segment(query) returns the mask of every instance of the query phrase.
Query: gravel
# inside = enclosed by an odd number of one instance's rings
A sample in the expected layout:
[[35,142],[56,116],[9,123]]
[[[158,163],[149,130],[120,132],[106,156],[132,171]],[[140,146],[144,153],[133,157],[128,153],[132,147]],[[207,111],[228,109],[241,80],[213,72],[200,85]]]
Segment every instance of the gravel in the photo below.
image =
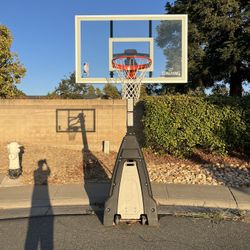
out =
[[167,164],[155,165],[149,165],[148,168],[150,179],[152,181],[164,183],[171,183],[194,184],[219,185],[223,185],[233,187],[250,186],[250,164],[245,164],[238,166],[234,165],[216,164],[203,164],[189,165],[191,164],[165,163]]

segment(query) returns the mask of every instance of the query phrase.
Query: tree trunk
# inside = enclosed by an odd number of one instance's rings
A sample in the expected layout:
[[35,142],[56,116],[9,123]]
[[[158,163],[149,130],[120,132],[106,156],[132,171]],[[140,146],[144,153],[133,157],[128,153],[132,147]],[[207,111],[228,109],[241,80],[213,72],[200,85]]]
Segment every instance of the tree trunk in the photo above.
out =
[[232,73],[230,79],[230,96],[235,96],[242,97],[242,80],[240,74],[236,72],[237,73]]

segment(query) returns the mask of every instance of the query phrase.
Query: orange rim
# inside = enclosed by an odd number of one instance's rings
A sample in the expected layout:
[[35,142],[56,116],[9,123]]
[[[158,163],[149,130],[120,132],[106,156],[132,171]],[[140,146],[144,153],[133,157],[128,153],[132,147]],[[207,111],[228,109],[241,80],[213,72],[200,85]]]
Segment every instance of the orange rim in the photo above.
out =
[[[152,61],[149,57],[140,55],[121,55],[114,58],[113,57],[112,63],[113,67],[120,70],[135,71],[148,68],[151,66]],[[148,60],[148,63],[133,65],[127,65],[115,62],[117,61],[115,60],[124,59],[127,58],[125,59],[132,58],[137,59],[135,58],[144,59]]]

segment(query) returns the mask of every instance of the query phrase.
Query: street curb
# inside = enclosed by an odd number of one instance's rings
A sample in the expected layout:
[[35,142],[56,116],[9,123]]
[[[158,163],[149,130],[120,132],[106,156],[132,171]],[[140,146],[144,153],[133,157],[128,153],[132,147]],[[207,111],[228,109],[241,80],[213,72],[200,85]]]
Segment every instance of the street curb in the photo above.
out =
[[66,205],[64,206],[53,206],[55,207],[48,206],[32,208],[33,209],[27,208],[20,208],[4,209],[0,209],[0,220],[11,219],[18,219],[27,218],[38,217],[60,215],[89,215],[93,214],[96,212],[100,212],[103,210],[97,207],[95,208],[95,212],[91,206],[83,205]]
[[[32,208],[26,208],[0,209],[0,220],[17,219],[28,218],[49,216],[76,215],[92,215],[96,214],[103,215],[104,206],[100,204],[99,206],[77,205],[48,206],[44,206]],[[230,209],[226,208],[204,207],[195,206],[163,205],[157,205],[157,212],[159,217],[168,215],[171,216],[188,216],[196,218],[209,216],[216,215],[225,215],[227,219],[232,218],[239,217],[242,213],[246,217],[250,218],[250,211],[248,210]]]
[[179,206],[173,205],[159,205],[158,208],[158,213],[161,215],[179,215],[177,216],[183,215],[187,215],[194,216],[200,214],[206,214],[225,213],[235,215],[240,213],[242,211],[236,208],[230,208],[210,207],[194,206],[190,206],[182,205],[184,206],[177,205]]

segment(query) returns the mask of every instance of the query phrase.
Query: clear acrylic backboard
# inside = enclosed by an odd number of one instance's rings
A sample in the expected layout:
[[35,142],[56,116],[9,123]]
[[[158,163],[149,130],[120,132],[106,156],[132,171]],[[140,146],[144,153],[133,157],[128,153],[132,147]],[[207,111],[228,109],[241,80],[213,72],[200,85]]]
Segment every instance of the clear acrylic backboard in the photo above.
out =
[[144,76],[142,83],[187,83],[187,55],[188,45],[187,36],[188,24],[187,15],[115,15],[109,16],[99,15],[97,16],[75,16],[75,49],[76,71],[76,82],[92,84],[97,83],[120,83],[119,77],[116,73],[116,69],[113,66],[112,61],[115,55],[124,53],[127,49],[135,50],[139,53],[148,54],[152,61],[150,66]]

